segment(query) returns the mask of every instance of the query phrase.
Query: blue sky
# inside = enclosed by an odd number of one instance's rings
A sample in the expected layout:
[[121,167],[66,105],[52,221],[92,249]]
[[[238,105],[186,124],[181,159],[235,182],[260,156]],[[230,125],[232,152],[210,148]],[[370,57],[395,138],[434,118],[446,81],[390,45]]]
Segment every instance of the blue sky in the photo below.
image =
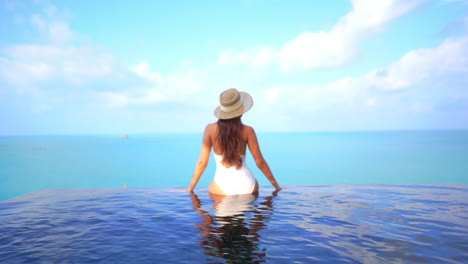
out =
[[216,121],[213,112],[218,103],[218,96],[223,90],[233,87],[250,93],[254,99],[254,106],[243,118],[244,122],[255,127],[257,131],[323,131],[437,129],[468,129],[468,1],[440,0],[269,1],[263,0],[213,1],[35,1],[0,0],[0,135],[202,132],[207,123]]

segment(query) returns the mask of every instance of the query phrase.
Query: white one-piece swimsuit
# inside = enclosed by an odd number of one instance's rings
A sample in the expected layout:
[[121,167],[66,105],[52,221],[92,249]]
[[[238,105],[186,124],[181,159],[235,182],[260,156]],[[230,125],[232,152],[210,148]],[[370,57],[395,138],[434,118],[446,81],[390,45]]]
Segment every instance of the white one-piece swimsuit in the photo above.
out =
[[256,181],[255,177],[251,171],[248,167],[245,160],[245,155],[241,155],[242,161],[242,167],[237,170],[236,166],[225,167],[221,162],[223,158],[223,155],[218,155],[214,152],[214,156],[216,163],[216,170],[214,180],[221,189],[226,195],[231,195],[248,194],[252,193],[255,187]]

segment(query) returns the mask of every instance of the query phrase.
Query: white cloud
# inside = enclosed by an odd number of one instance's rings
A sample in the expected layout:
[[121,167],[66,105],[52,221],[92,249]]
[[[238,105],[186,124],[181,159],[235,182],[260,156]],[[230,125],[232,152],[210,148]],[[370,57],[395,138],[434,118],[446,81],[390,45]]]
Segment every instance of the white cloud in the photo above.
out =
[[290,70],[296,68],[325,68],[341,66],[346,63],[355,56],[358,49],[359,44],[368,37],[373,34],[380,31],[384,26],[393,20],[407,13],[426,1],[420,0],[401,1],[395,0],[382,0],[378,1],[370,0],[352,0],[353,10],[340,19],[329,32],[307,32],[300,35],[295,39],[287,42],[279,51],[280,61],[280,65],[283,69]]
[[348,90],[348,87],[354,82],[353,78],[347,77],[333,82],[324,87],[327,89],[333,91],[337,91],[339,92]]
[[64,42],[70,42],[76,39],[76,37],[69,27],[68,24],[61,22],[55,22],[51,24],[50,24],[48,28],[48,32],[50,36],[51,39],[55,42],[63,43]]
[[113,108],[117,108],[129,106],[134,105],[147,105],[165,101],[166,97],[160,92],[154,89],[145,89],[141,91],[134,90],[121,92],[97,92],[96,95],[100,103],[105,106]]
[[398,61],[394,63],[387,68],[373,71],[367,74],[363,79],[368,86],[381,90],[398,90],[412,87],[426,80],[440,77],[449,74],[468,74],[468,37],[454,38],[448,39],[435,49],[421,49],[412,51],[407,53]]
[[0,57],[0,75],[7,81],[16,85],[25,85],[52,80],[60,79],[72,83],[82,83],[92,79],[107,77],[113,75],[116,63],[111,55],[92,47],[55,46],[51,45],[17,45],[6,48],[2,59]]
[[366,98],[364,102],[365,105],[372,107],[377,105],[377,100],[373,97],[368,97],[370,98]]
[[234,67],[240,65],[247,64],[255,68],[262,68],[268,65],[277,61],[277,53],[274,49],[267,46],[255,46],[244,52],[236,53],[230,50],[222,52],[219,56],[217,61],[218,65],[229,67]]
[[[166,86],[163,86],[163,79],[159,73],[151,71],[149,63],[145,60],[131,67],[121,67],[112,55],[102,49],[88,44],[71,43],[80,39],[70,28],[65,18],[66,14],[61,13],[54,5],[47,5],[37,9],[37,13],[30,16],[31,25],[40,35],[43,44],[22,44],[6,46],[0,51],[0,81],[8,83],[20,94],[29,94],[65,97],[69,99],[73,97],[72,93],[67,92],[71,86],[80,86],[83,95],[91,96],[88,100],[104,106],[115,108],[136,105],[147,105],[168,100],[168,96],[173,96],[169,89],[163,90],[164,87],[175,86],[179,87],[192,79],[186,76],[182,79],[168,78]],[[95,91],[88,84],[102,83],[106,84]],[[178,91],[194,90],[192,86],[186,85]],[[48,109],[41,106],[33,111],[40,112]],[[125,83],[114,85],[116,80],[124,80]],[[60,87],[54,90],[51,86]]]
[[42,62],[31,63],[27,63],[1,58],[0,61],[0,73],[4,79],[12,83],[19,84],[29,80],[41,81],[42,80],[50,79],[53,74],[51,67],[47,64]]
[[36,14],[34,15],[32,15],[31,20],[32,25],[36,27],[36,28],[39,32],[44,33],[47,31],[47,24],[45,20],[40,15]]
[[[66,14],[58,11],[56,7],[46,3],[46,6],[36,6],[36,13],[29,16],[32,27],[39,33],[42,44],[20,44],[7,46],[3,46],[0,52],[0,79],[15,86],[20,91],[35,89],[37,90],[48,82],[63,82],[66,84],[78,84],[85,83],[91,80],[106,78],[111,76],[115,79],[119,73],[116,73],[117,64],[112,55],[98,48],[88,45],[80,45],[77,43],[70,43],[78,39],[76,35],[70,28],[66,20]],[[18,7],[13,9],[16,16],[26,17],[29,15],[17,13],[24,9]]]
[[391,21],[409,12],[428,0],[409,0],[405,1],[395,0],[352,0],[353,9],[336,23],[330,31],[310,32],[303,33],[294,39],[286,42],[281,48],[275,49],[265,46],[261,46],[250,48],[242,52],[225,51],[219,55],[218,64],[226,66],[248,65],[257,68],[261,68],[273,64],[279,65],[281,69],[288,71],[305,68],[310,69],[338,67],[347,63],[355,56],[359,50],[359,46],[363,40],[380,31]]
[[207,68],[201,68],[189,66],[179,72],[175,72],[163,77],[159,73],[150,71],[151,66],[146,59],[133,66],[128,69],[147,82],[143,82],[143,84],[137,87],[127,87],[126,91],[114,92],[116,91],[100,92],[97,93],[101,103],[110,107],[125,107],[133,105],[146,105],[169,101],[176,103],[192,102],[191,105],[204,104],[203,100],[194,100],[198,97],[203,97],[210,89],[210,83],[217,81],[212,77],[207,76],[212,72]]
[[43,38],[47,41],[51,43],[57,44],[68,43],[77,40],[77,35],[71,30],[69,26],[66,18],[67,14],[58,10],[55,6],[51,4],[47,4],[44,8],[38,8],[40,12],[31,15],[30,19],[32,26],[36,28]]
[[230,51],[225,51],[220,54],[218,58],[218,64],[224,66],[235,66],[246,63],[251,59],[249,57],[250,55],[246,53],[233,53],[235,52],[228,50]]
[[138,75],[150,81],[156,82],[160,82],[162,79],[160,74],[156,72],[150,72],[149,65],[148,61],[145,60],[141,62],[131,67],[130,66],[130,70],[134,72]]
[[[350,76],[335,80],[323,85],[314,85],[309,78],[306,82],[289,80],[287,84],[281,85],[275,84],[267,85],[252,93],[255,100],[256,109],[251,115],[261,121],[265,112],[275,116],[282,116],[284,124],[269,124],[274,126],[287,124],[291,122],[299,127],[301,120],[319,120],[324,123],[315,125],[321,128],[334,123],[338,128],[341,122],[350,122],[349,127],[367,126],[373,127],[373,124],[366,124],[363,120],[378,120],[379,116],[386,116],[380,118],[393,118],[393,123],[386,124],[383,120],[380,124],[386,127],[405,125],[406,120],[431,113],[435,105],[444,102],[444,98],[451,94],[451,89],[468,89],[468,37],[448,39],[435,48],[427,49],[419,49],[408,52],[393,63],[384,68],[377,70],[372,70],[360,76]],[[407,93],[389,93],[385,91],[408,89]],[[349,118],[363,121],[358,125],[354,126]],[[415,114],[410,117],[408,113]]]
[[[395,62],[384,68],[371,71],[361,76],[355,77],[346,77],[319,87],[310,87],[306,89],[295,89],[297,98],[303,101],[296,104],[304,106],[301,109],[308,113],[320,111],[338,111],[345,112],[347,108],[350,112],[365,108],[379,109],[383,111],[406,111],[418,113],[426,113],[431,112],[434,104],[438,104],[440,100],[446,99],[436,97],[440,95],[449,96],[452,89],[468,89],[468,37],[449,38],[435,48],[427,49],[419,49],[408,52]],[[418,88],[416,93],[387,93],[386,91],[406,90],[411,91]],[[435,92],[435,88],[444,90]]]
[[252,49],[253,56],[252,54],[251,59],[252,66],[256,68],[261,68],[274,62],[275,57],[275,53],[274,49],[271,48],[266,46],[257,46]]
[[280,88],[276,87],[272,88],[271,88],[266,91],[266,95],[265,100],[267,104],[274,104],[278,103],[280,95]]
[[[298,72],[294,76],[278,74],[280,70],[291,71],[298,69],[320,69],[342,66],[351,61],[359,52],[360,45],[366,38],[383,30],[388,23],[414,9],[425,1],[372,1],[353,1],[353,9],[339,20],[329,31],[306,32],[276,48],[265,46],[255,46],[240,52],[224,50],[214,62],[186,62],[174,72],[165,73],[163,77],[147,59],[131,66],[120,67],[113,56],[104,50],[88,44],[70,43],[79,40],[66,21],[58,17],[56,9],[52,8],[31,18],[31,23],[43,36],[43,45],[17,45],[7,47],[0,51],[0,78],[19,87],[40,87],[47,91],[50,83],[62,81],[66,84],[79,85],[83,88],[78,97],[62,101],[80,100],[111,108],[109,113],[121,107],[123,112],[135,110],[138,114],[148,111],[168,111],[171,119],[186,110],[197,119],[212,117],[209,113],[216,107],[219,93],[225,88],[234,87],[251,93],[255,101],[255,110],[245,118],[252,118],[260,124],[285,127],[296,124],[300,128],[311,120],[324,121],[322,127],[326,127],[330,118],[339,127],[346,117],[358,116],[366,111],[387,112],[391,108],[401,106],[397,93],[387,93],[381,92],[407,89],[436,80],[442,80],[449,74],[467,75],[467,38],[449,39],[436,48],[411,51],[387,67],[369,72],[361,76],[341,78],[324,85],[315,83],[314,75],[318,72]],[[408,108],[421,112],[433,109],[423,100],[417,103],[408,99]],[[86,84],[95,80],[102,81],[102,90],[95,91]],[[51,106],[40,105],[34,110],[39,112],[57,109],[51,101]],[[128,82],[117,88],[112,84],[120,75]],[[265,113],[279,118],[282,122],[264,119]],[[56,95],[52,88],[48,96],[65,98],[66,94]],[[159,104],[164,107],[151,107]],[[62,89],[69,87],[63,84]]]
[[[461,82],[468,82],[468,63],[468,37],[452,38],[446,40],[437,47],[430,49],[419,49],[411,51],[402,56],[399,60],[382,69],[373,70],[362,76],[358,77],[346,77],[332,82],[320,88],[314,87],[309,89],[309,93],[314,95],[321,91],[330,91],[335,98],[341,96],[347,100],[352,100],[369,90],[382,91],[392,91],[412,88],[425,83],[433,83],[438,80],[452,79],[459,75]],[[458,83],[458,85],[468,87],[468,83]]]

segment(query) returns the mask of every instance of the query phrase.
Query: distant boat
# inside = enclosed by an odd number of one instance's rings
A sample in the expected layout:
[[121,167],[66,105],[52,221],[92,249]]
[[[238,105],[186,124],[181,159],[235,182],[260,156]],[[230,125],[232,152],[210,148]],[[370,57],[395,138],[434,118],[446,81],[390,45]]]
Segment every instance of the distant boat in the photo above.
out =
[[125,134],[121,136],[119,137],[123,139],[128,139],[128,134]]

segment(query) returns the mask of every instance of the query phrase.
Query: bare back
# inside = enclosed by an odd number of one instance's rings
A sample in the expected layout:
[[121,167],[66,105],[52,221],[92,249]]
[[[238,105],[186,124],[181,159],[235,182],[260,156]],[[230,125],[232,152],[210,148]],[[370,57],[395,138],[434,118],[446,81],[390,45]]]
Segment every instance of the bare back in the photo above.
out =
[[[222,155],[223,151],[221,146],[218,140],[219,134],[219,125],[216,123],[212,123],[214,124],[209,124],[207,128],[208,129],[209,137],[210,137],[214,153],[218,155]],[[246,149],[248,144],[248,130],[253,128],[245,125],[243,125],[240,134],[240,143],[239,147],[238,152],[243,155],[246,153]]]
[[[208,164],[211,150],[213,149],[214,153],[218,155],[223,155],[223,150],[218,140],[219,132],[219,126],[217,123],[207,124],[203,137],[202,149],[191,183],[188,189],[191,193]],[[271,171],[260,150],[256,134],[253,128],[246,125],[242,125],[240,136],[241,143],[238,150],[239,154],[245,155],[246,153],[247,145],[257,166],[263,173],[277,190],[280,190],[281,188],[276,181]],[[218,187],[214,181],[209,188],[210,193],[219,194],[223,194],[222,190]],[[254,192],[258,189],[258,184],[257,182]]]

